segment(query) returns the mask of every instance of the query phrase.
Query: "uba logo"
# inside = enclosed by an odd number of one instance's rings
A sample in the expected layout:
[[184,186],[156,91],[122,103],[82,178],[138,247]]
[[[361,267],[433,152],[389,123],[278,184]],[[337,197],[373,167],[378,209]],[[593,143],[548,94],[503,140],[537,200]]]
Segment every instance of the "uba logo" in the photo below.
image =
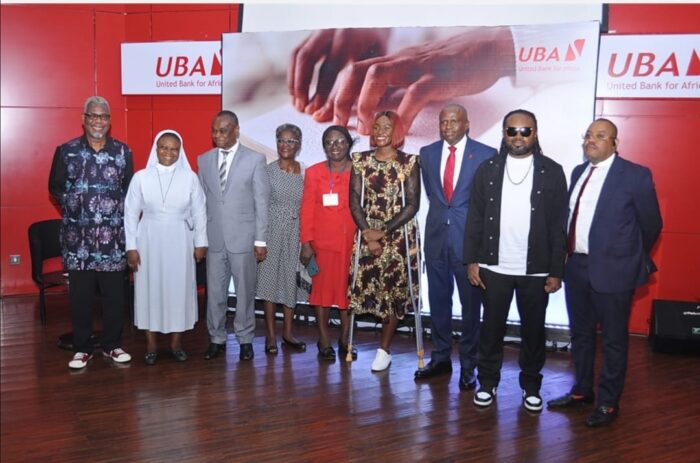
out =
[[156,62],[156,74],[160,77],[181,77],[186,76],[190,77],[195,75],[203,77],[210,76],[218,76],[222,75],[221,52],[212,54],[212,58],[206,61],[203,56],[199,56],[192,60],[193,57],[183,56],[167,56],[169,57],[158,56]]
[[608,69],[608,75],[617,78],[625,76],[630,74],[635,77],[642,77],[651,76],[658,77],[664,74],[677,77],[681,75],[681,64],[686,76],[696,76],[700,75],[700,60],[696,50],[693,50],[687,63],[683,62],[679,65],[679,58],[675,52],[660,54],[649,52],[628,52],[624,59],[624,63],[618,65],[619,53],[611,53]]
[[536,47],[520,48],[517,59],[521,62],[549,62],[574,61],[582,55],[586,39],[577,39],[568,44],[566,48],[553,46],[549,47],[543,46]]

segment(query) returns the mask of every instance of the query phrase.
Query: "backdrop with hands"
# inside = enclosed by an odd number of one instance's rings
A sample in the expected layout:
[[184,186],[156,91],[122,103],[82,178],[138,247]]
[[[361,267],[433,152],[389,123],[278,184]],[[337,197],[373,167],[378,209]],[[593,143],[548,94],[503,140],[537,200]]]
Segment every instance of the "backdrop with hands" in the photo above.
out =
[[[387,44],[391,29],[331,29],[314,32],[297,47],[292,54],[288,69],[288,87],[295,109],[311,115],[316,121],[344,125],[348,125],[353,107],[357,108],[357,132],[368,136],[375,112],[387,106],[391,96],[398,93],[396,109],[408,129],[422,109],[429,103],[448,101],[457,97],[479,93],[491,87],[499,78],[516,74],[513,42],[510,27],[469,28],[469,29],[439,40],[430,40],[418,45],[409,46],[392,53],[387,53]],[[316,89],[312,88],[311,82],[318,67]]]
[[[313,31],[255,32],[223,34],[222,107],[237,112],[240,122],[242,143],[266,154],[270,161],[276,159],[275,128],[283,123],[294,123],[302,129],[303,137],[299,160],[308,166],[325,159],[320,139],[323,130],[333,123],[344,125],[359,139],[352,151],[369,149],[367,133],[376,110],[397,109],[409,128],[403,151],[416,154],[421,147],[439,139],[438,115],[445,102],[459,103],[467,108],[470,122],[469,136],[495,147],[500,146],[502,117],[509,111],[518,108],[528,109],[537,115],[540,141],[545,154],[562,164],[567,175],[582,159],[580,135],[594,115],[595,81],[599,27],[597,21],[537,26],[351,28],[326,29]],[[528,56],[535,56],[535,49],[560,50],[563,58],[569,43],[582,38],[586,44],[577,59],[557,68],[554,63],[525,62]],[[420,225],[424,225],[427,201],[424,196],[418,215]],[[552,295],[550,306],[564,305],[560,290]],[[548,317],[548,323],[567,324],[565,310],[556,321]]]
[[[400,114],[408,130],[404,151],[414,152],[438,138],[437,118],[441,107],[448,102],[460,103],[469,110],[470,136],[494,146],[500,145],[500,122],[505,113],[520,106],[534,111],[540,120],[540,133],[549,126],[557,127],[557,132],[542,140],[546,153],[577,152],[576,160],[564,166],[566,172],[580,160],[579,132],[589,123],[594,101],[595,57],[589,73],[549,73],[540,84],[537,77],[522,80],[523,69],[533,70],[517,60],[530,41],[540,46],[549,42],[567,44],[587,28],[597,40],[597,23],[574,23],[566,25],[529,26],[455,27],[338,28],[312,31],[262,32],[223,34],[222,106],[240,115],[242,142],[275,158],[274,128],[287,121],[302,127],[304,138],[300,159],[308,164],[321,160],[320,133],[329,124],[344,125],[361,138],[356,150],[368,148],[367,137],[375,112],[392,108]],[[552,100],[557,102],[582,122],[561,127],[561,115],[552,111]],[[591,39],[586,53],[597,48]]]

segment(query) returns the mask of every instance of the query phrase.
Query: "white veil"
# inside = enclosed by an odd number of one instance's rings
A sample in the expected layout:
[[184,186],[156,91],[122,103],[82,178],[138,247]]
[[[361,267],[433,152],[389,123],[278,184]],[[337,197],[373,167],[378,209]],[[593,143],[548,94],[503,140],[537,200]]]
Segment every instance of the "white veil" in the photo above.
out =
[[167,129],[160,132],[155,136],[148,160],[145,168],[155,167],[158,165],[157,148],[157,142],[164,134],[173,134],[179,139],[181,144],[178,159],[174,164],[176,169],[183,169],[192,171],[184,149],[184,144],[181,135],[177,132],[171,129]]

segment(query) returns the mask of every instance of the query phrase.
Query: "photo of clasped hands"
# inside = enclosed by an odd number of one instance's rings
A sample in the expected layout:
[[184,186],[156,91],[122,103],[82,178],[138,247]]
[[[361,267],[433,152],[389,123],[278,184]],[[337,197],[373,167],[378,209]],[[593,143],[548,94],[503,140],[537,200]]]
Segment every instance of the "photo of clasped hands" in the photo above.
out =
[[[392,29],[326,29],[313,32],[294,49],[289,62],[287,76],[288,89],[295,109],[310,115],[318,122],[347,126],[354,106],[357,112],[357,133],[369,136],[374,115],[379,109],[386,109],[389,98],[398,100],[396,110],[409,130],[418,113],[429,103],[446,101],[456,97],[481,93],[502,77],[515,75],[515,60],[512,34],[509,27],[489,27],[485,28],[468,28],[465,32],[401,49],[394,53],[387,53],[387,46]],[[315,77],[317,85],[311,87]],[[318,67],[318,76],[314,75]]]

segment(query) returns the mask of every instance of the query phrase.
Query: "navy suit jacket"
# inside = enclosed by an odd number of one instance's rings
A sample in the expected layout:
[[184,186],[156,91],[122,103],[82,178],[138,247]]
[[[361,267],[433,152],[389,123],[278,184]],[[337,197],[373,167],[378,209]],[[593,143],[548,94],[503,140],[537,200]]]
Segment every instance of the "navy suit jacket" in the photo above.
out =
[[[656,193],[651,173],[649,169],[621,158],[617,155],[611,166],[602,188],[593,217],[588,239],[589,250],[588,257],[588,268],[591,285],[596,292],[607,293],[628,291],[647,283],[649,274],[657,270],[650,256],[651,250],[663,227]],[[587,162],[573,169],[569,195],[570,199],[574,187],[587,166]]]
[[443,143],[442,139],[420,149],[421,166],[424,188],[429,201],[429,208],[425,228],[425,240],[424,251],[427,259],[435,259],[446,258],[441,253],[447,240],[451,259],[455,262],[461,262],[463,258],[463,246],[472,180],[477,167],[485,160],[497,155],[497,151],[493,148],[469,138],[467,138],[460,174],[453,191],[452,201],[448,204],[442,186],[440,169]]

